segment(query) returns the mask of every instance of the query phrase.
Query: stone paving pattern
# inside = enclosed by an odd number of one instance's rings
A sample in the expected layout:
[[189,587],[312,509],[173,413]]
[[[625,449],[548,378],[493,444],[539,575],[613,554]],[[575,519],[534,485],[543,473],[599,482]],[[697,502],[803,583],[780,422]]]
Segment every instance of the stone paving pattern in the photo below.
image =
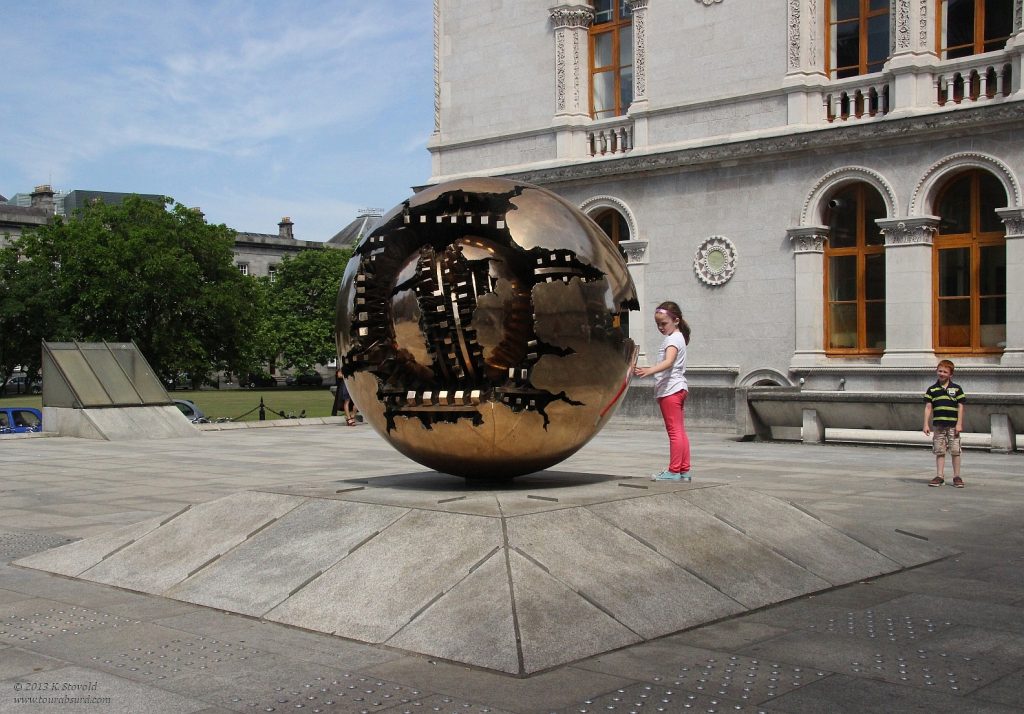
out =
[[[737,442],[715,433],[693,433],[695,479],[758,491],[786,500],[866,542],[898,543],[908,538],[960,553],[927,565],[786,602],[525,677],[517,678],[205,607],[10,565],[14,560],[80,539],[108,534],[136,523],[143,533],[173,513],[243,491],[297,492],[310,484],[421,472],[421,468],[392,450],[367,427],[322,426],[207,432],[200,438],[111,443],[68,438],[4,439],[0,449],[0,712],[539,712],[727,712],[1020,712],[1024,707],[1024,465],[1020,456],[969,451],[964,458],[965,489],[927,488],[934,462],[927,449]],[[615,422],[555,472],[624,476],[660,471],[668,448],[662,431],[629,429]],[[17,701],[25,697],[56,698],[56,705]]]

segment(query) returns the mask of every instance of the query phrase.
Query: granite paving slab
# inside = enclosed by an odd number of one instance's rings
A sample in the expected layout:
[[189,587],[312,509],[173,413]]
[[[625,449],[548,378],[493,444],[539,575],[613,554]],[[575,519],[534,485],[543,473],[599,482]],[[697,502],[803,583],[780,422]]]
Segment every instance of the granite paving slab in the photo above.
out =
[[583,508],[571,509],[516,517],[507,520],[509,546],[517,549],[634,632],[645,638],[655,637],[742,611],[743,606],[662,555],[648,545]]
[[830,587],[829,583],[727,524],[675,495],[665,495],[641,499],[635,499],[591,506],[590,511],[652,547],[657,551],[733,599],[752,609]]
[[411,511],[266,614],[267,619],[316,630],[330,632],[366,642],[384,642],[414,618],[420,611],[458,583],[502,543],[500,521],[492,518],[425,511]]
[[136,541],[168,520],[170,516],[161,516],[141,521],[131,525],[115,529],[107,533],[34,554],[16,561],[16,565],[72,576],[77,576],[122,548]]
[[254,616],[262,615],[283,601],[304,584],[330,568],[360,544],[379,533],[407,513],[407,509],[315,499],[303,503],[207,567],[169,589],[166,596],[194,603]]
[[149,593],[161,594],[302,503],[303,499],[255,492],[244,492],[191,508],[79,575],[85,579]]
[[690,491],[680,496],[696,506],[731,524],[742,524],[741,528],[747,535],[760,541],[834,585],[842,584],[900,569],[901,564],[869,548],[786,503],[743,489],[719,489],[710,488]]
[[482,564],[389,639],[386,644],[404,649],[511,673],[519,673],[522,667],[517,646],[518,639],[513,614],[512,599],[504,548],[496,551]]
[[549,573],[547,569],[514,550],[508,554],[514,587],[517,619],[520,633],[524,673],[532,673],[608,650],[639,642],[643,638],[619,621],[611,614]]

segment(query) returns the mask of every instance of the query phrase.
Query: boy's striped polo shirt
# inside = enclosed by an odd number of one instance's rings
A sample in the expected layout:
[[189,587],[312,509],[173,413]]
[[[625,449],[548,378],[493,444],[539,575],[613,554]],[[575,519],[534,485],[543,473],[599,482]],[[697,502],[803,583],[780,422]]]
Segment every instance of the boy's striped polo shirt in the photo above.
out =
[[933,408],[932,420],[933,424],[942,424],[955,425],[958,419],[958,406],[966,401],[966,397],[961,386],[950,381],[944,388],[938,381],[926,390],[924,400],[932,404]]

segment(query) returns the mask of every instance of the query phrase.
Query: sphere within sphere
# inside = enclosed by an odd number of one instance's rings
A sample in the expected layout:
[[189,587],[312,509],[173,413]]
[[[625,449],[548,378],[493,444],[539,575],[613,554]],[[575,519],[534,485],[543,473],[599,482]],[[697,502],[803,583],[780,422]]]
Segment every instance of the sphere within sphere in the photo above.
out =
[[481,177],[440,184],[416,194],[386,214],[383,224],[359,243],[349,263],[339,291],[336,331],[339,359],[347,387],[366,420],[401,453],[432,469],[469,478],[506,478],[548,468],[573,454],[608,421],[627,387],[637,350],[620,328],[620,314],[638,308],[635,289],[619,249],[590,218],[556,194],[531,184]]

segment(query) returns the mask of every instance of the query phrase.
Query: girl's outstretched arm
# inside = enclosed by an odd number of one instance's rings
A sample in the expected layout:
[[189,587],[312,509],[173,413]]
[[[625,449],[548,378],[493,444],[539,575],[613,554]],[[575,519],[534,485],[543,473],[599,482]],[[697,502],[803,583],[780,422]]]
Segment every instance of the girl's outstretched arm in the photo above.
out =
[[669,346],[666,350],[666,355],[664,360],[650,367],[638,367],[634,369],[635,376],[646,377],[664,371],[672,367],[678,353],[678,348],[674,346]]

